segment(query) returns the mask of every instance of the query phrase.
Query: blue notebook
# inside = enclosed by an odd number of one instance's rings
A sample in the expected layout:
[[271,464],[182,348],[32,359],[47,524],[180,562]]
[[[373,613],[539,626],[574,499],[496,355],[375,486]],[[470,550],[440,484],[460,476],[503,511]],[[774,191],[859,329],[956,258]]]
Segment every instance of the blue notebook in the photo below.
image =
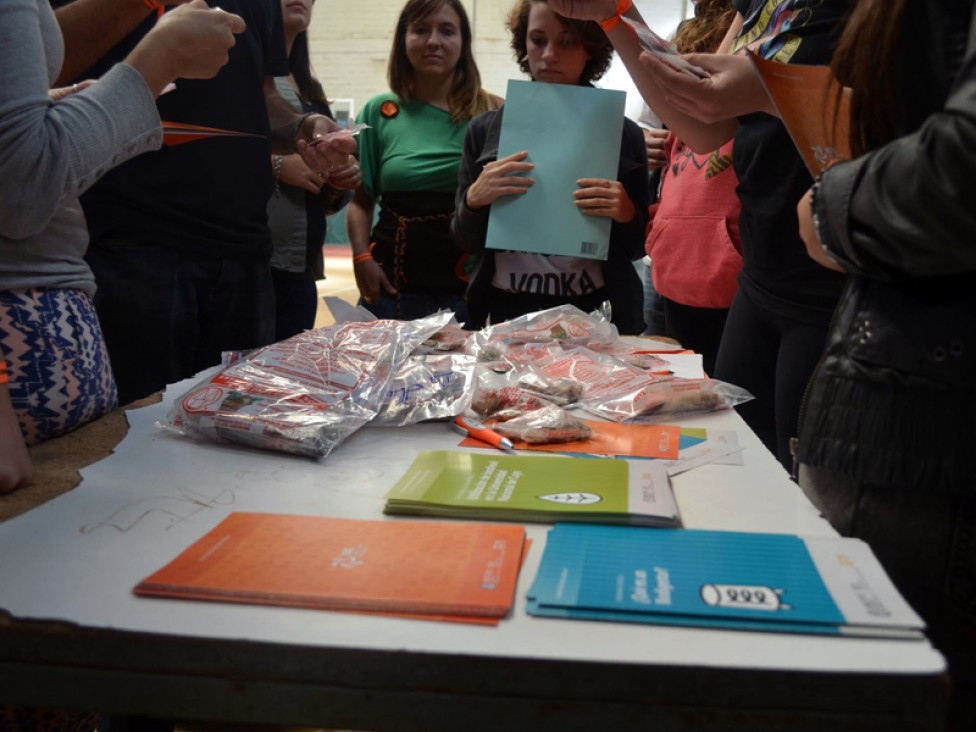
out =
[[524,195],[501,197],[490,206],[486,248],[561,255],[607,260],[611,218],[585,216],[575,205],[574,192],[579,178],[617,179],[623,127],[625,92],[588,87],[512,80],[508,84],[499,143],[498,158],[523,150],[530,152],[527,160],[536,166],[530,174],[536,181]]
[[803,538],[791,535],[676,529],[647,529],[626,527],[558,524],[549,533],[538,574],[529,592],[528,611],[533,615],[732,629],[913,638],[921,637],[924,622],[901,597],[866,544],[854,538]]

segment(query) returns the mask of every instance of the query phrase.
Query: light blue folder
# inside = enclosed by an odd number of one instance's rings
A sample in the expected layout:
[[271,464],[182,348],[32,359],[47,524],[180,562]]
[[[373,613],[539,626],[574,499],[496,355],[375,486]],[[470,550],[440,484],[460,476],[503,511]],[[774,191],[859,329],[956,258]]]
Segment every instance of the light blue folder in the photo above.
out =
[[529,174],[536,182],[524,195],[501,197],[490,206],[486,248],[571,256],[607,260],[611,221],[609,217],[584,216],[575,205],[574,192],[579,178],[617,179],[625,101],[625,92],[587,87],[511,80],[508,85],[499,145],[498,158],[523,150],[530,152],[527,160],[536,166]]

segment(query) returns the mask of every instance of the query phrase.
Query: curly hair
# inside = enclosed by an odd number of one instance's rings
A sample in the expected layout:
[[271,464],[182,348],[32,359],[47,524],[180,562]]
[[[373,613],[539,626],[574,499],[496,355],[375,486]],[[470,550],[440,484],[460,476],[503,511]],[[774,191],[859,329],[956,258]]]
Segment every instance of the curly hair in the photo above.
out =
[[[570,33],[581,42],[590,57],[584,67],[579,81],[580,85],[588,84],[602,77],[609,67],[613,54],[612,44],[597,23],[593,21],[572,19],[556,14],[560,22]],[[525,73],[531,75],[528,59],[527,40],[529,14],[533,3],[544,3],[548,0],[519,0],[508,15],[507,27],[511,34],[510,45],[520,69]]]
[[696,0],[693,18],[683,22],[679,26],[674,38],[674,43],[681,53],[701,53],[712,52],[719,46],[736,15],[736,11],[730,0]]

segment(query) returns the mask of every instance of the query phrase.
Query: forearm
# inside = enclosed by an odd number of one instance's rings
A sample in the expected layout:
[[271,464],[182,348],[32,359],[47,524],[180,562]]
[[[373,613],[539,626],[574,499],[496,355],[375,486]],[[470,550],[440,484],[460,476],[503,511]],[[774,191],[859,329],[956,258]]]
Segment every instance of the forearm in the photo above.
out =
[[32,467],[15,412],[11,403],[7,383],[0,381],[0,494],[6,493],[32,482]]
[[78,79],[152,12],[143,0],[74,0],[55,11],[64,40],[64,61],[55,85],[65,84]]
[[361,187],[354,194],[353,198],[346,207],[346,230],[354,257],[363,254],[370,253],[370,235],[374,209],[374,204]]

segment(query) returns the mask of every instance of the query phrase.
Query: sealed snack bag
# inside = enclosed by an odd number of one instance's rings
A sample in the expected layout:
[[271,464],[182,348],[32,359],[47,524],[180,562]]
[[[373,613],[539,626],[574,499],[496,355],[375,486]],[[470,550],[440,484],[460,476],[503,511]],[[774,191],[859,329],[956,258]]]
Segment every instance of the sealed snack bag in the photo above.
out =
[[370,322],[349,322],[305,332],[251,353],[178,398],[164,426],[197,439],[235,442],[257,447],[323,459],[348,436],[375,417],[387,395],[391,378],[410,353],[422,342],[445,325],[452,316],[447,312],[412,321],[377,320]]
[[556,341],[564,345],[583,346],[598,343],[608,344],[618,340],[619,336],[616,327],[600,314],[588,314],[573,305],[562,305],[557,307],[524,315],[497,325],[490,326],[475,334],[475,339],[480,347],[499,344],[510,345],[528,343],[542,343]]
[[651,421],[659,417],[669,417],[675,414],[710,412],[733,407],[754,398],[748,391],[728,383],[712,379],[680,379],[674,378],[649,383],[637,389],[616,394],[608,393],[584,399],[581,403],[586,410],[606,419],[619,422],[630,421]]
[[401,426],[427,420],[446,419],[460,415],[470,406],[474,392],[474,375],[476,360],[474,356],[459,354],[425,355],[415,352],[400,366],[390,384],[385,398],[376,417],[371,421],[371,426]]

